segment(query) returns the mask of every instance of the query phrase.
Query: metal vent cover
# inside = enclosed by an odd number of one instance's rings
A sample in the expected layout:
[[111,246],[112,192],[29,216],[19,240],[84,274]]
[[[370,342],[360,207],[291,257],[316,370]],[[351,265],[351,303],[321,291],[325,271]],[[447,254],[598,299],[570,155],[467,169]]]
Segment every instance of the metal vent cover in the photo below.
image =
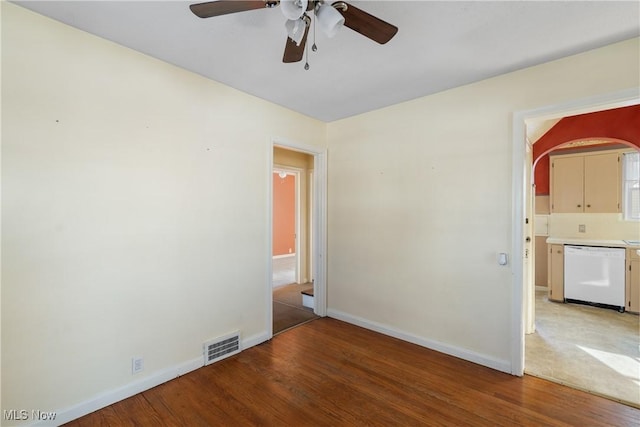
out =
[[204,358],[204,364],[205,366],[240,352],[240,332],[234,332],[208,341],[203,344]]

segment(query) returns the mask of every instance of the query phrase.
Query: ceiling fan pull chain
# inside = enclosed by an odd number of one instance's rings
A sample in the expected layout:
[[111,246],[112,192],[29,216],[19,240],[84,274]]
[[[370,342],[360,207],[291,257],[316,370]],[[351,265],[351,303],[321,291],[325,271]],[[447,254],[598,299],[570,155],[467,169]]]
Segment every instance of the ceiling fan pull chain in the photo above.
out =
[[317,16],[313,21],[313,40],[312,51],[315,52],[317,51],[316,40],[316,28]]
[[309,70],[310,67],[308,61],[308,43],[305,47],[305,63],[304,68],[305,70]]

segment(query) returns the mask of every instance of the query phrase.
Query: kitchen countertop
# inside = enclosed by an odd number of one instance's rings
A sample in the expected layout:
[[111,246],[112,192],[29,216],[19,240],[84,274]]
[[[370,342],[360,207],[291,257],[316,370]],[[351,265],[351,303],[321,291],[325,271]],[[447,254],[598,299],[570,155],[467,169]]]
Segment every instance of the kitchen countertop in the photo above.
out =
[[610,247],[633,248],[640,248],[640,244],[635,244],[628,243],[623,240],[604,240],[592,239],[570,238],[550,237],[545,241],[550,244],[565,244],[574,245],[593,246]]

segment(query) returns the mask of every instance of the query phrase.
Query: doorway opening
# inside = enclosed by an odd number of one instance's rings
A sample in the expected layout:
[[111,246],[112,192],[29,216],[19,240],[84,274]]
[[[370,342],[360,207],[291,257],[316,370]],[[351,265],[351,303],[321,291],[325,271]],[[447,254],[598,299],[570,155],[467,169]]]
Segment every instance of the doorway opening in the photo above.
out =
[[301,267],[300,228],[301,224],[306,226],[306,218],[301,218],[301,214],[306,211],[300,207],[301,197],[306,198],[306,192],[300,189],[300,175],[303,170],[298,168],[293,168],[280,165],[274,165],[273,176],[273,247],[272,251],[273,263],[273,289],[287,285],[305,283],[309,279],[301,277]]
[[274,151],[273,190],[273,225],[272,229],[273,241],[272,259],[273,295],[273,334],[278,333],[317,318],[313,311],[313,306],[309,301],[313,296],[313,277],[309,267],[310,242],[309,235],[311,221],[309,214],[312,210],[312,204],[307,177],[312,174],[313,156],[303,153],[296,153],[276,147]]
[[[584,330],[588,316],[612,316],[611,325],[620,320],[627,323],[628,335],[631,341],[637,340],[638,317],[627,313],[625,319],[620,318],[619,313],[613,311],[591,312],[596,307],[589,307],[549,302],[547,284],[536,281],[536,269],[547,257],[547,236],[534,237],[547,226],[548,217],[536,216],[536,212],[548,211],[548,197],[536,197],[534,170],[533,145],[538,138],[531,138],[531,127],[544,122],[551,123],[550,128],[563,117],[608,110],[639,104],[637,90],[629,90],[592,99],[576,101],[565,105],[547,107],[536,110],[514,114],[514,155],[513,159],[514,177],[514,232],[513,236],[514,266],[514,323],[513,374],[520,375],[527,373],[637,406],[633,399],[626,399],[613,391],[616,387],[612,380],[618,374],[621,382],[629,382],[633,388],[633,378],[628,378],[623,374],[624,369],[640,370],[640,358],[627,354],[620,354],[592,344],[587,344],[579,334],[563,335],[571,329]],[[594,383],[580,382],[580,378],[571,378],[558,375],[563,368],[553,357],[567,357],[570,349],[584,354],[584,359],[593,364],[577,367],[578,376],[587,377],[602,376],[604,388]],[[528,345],[536,340],[544,346],[534,349],[534,345]],[[572,326],[566,323],[571,319],[577,319],[578,323]],[[597,371],[591,367],[599,364]],[[540,365],[547,371],[541,372]],[[636,342],[635,351],[639,348]]]
[[272,147],[270,194],[271,229],[269,259],[271,275],[270,280],[270,305],[272,334],[279,333],[322,316],[326,314],[323,252],[325,243],[324,232],[325,205],[324,201],[325,187],[324,153],[298,146],[274,141]]

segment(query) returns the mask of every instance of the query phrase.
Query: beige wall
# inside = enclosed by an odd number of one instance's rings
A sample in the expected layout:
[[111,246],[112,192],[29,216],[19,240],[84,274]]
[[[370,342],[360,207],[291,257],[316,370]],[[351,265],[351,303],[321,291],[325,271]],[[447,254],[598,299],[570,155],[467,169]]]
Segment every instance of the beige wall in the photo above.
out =
[[549,215],[550,213],[550,196],[548,195],[537,195],[539,196],[535,196],[535,214]]
[[274,153],[273,151],[274,164],[279,165],[289,166],[309,171],[313,170],[313,163],[314,161],[313,156],[308,154],[278,147],[274,147]]
[[[257,342],[268,334],[267,311],[269,304],[267,186],[272,135],[323,149],[326,143],[325,124],[35,14],[8,2],[2,2],[2,409],[35,409],[60,411],[134,383],[144,388],[144,379],[202,359],[202,342],[239,329],[245,342]],[[144,372],[131,375],[131,356],[144,356]]]
[[[615,240],[637,240],[640,235],[640,222],[634,221],[625,221],[622,214],[611,213],[607,214],[603,213],[599,214],[587,213],[576,214],[566,213],[552,213],[549,217],[549,236],[556,237]],[[585,233],[579,232],[579,225],[585,225]]]
[[497,265],[497,252],[510,252],[512,239],[512,146],[511,131],[514,112],[534,109],[639,86],[639,45],[636,39],[422,98],[328,124],[329,162],[329,247],[328,251],[329,311],[331,315],[375,325],[380,329],[395,331],[416,341],[484,361],[502,369],[509,369],[511,357],[512,295],[513,278],[510,269]]

